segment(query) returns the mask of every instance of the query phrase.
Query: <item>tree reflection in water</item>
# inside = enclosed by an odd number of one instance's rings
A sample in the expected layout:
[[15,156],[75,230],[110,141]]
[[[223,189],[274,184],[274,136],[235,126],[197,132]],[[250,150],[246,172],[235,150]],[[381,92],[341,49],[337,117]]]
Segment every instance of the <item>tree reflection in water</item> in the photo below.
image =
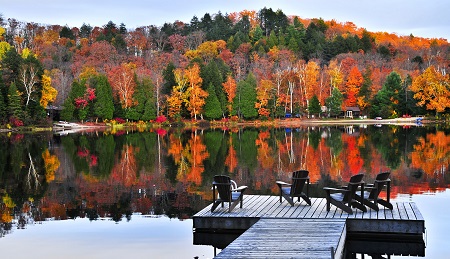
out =
[[448,128],[434,127],[406,127],[385,125],[379,128],[372,126],[334,127],[266,128],[206,129],[182,130],[178,129],[117,132],[93,132],[75,135],[57,136],[50,134],[0,135],[0,237],[11,232],[15,228],[26,228],[26,224],[31,224],[48,219],[59,220],[82,218],[93,220],[106,217],[115,221],[130,220],[134,212],[149,215],[166,215],[171,218],[187,219],[211,202],[211,181],[215,174],[228,174],[240,184],[250,186],[248,194],[276,194],[275,180],[287,180],[293,170],[308,169],[313,184],[312,196],[323,197],[321,186],[337,186],[354,174],[365,171],[367,181],[372,181],[378,172],[390,170],[393,188],[391,195],[441,191],[447,189],[450,183],[449,162],[450,156]]

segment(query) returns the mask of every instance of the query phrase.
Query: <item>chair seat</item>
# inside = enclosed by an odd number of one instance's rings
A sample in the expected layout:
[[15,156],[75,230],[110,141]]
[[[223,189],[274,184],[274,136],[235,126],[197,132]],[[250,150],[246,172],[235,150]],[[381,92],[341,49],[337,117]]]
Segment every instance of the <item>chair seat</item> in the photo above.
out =
[[369,199],[370,193],[371,192],[365,191],[364,190],[363,196],[364,194],[364,199]]
[[289,195],[290,195],[291,189],[291,187],[282,187],[281,189],[282,193]]
[[338,201],[343,201],[344,199],[344,193],[333,193],[329,195],[332,197],[330,198],[332,198]]
[[[241,195],[241,192],[231,192],[231,200],[233,201],[238,200]],[[223,197],[225,198],[220,197],[220,196],[219,194],[219,199],[222,201],[228,201],[228,197]]]

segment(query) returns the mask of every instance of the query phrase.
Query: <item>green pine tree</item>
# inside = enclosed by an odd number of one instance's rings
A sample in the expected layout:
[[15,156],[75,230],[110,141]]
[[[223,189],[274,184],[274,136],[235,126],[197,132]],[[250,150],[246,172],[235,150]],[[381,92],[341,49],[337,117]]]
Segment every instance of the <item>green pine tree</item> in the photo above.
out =
[[8,105],[7,109],[9,118],[14,118],[18,119],[23,120],[23,112],[21,102],[21,98],[20,98],[18,90],[15,83],[11,83],[10,87],[9,88],[7,99],[8,99]]
[[[7,118],[7,107],[5,97],[5,93],[4,95],[3,91],[6,87],[3,80],[2,76],[2,72],[0,69],[0,124],[3,123],[5,123]],[[7,93],[6,94],[7,96]]]
[[219,69],[219,67],[216,61],[212,61],[202,68],[201,72],[201,76],[203,80],[202,85],[203,89],[207,90],[211,83],[213,85],[215,94],[218,99],[219,103],[219,108],[222,114],[226,111],[227,101],[225,93],[223,89],[222,82],[223,84],[224,77]]
[[98,76],[95,80],[96,98],[94,102],[94,115],[98,117],[98,118],[102,120],[106,119],[109,120],[113,118],[114,108],[113,100],[112,89],[105,75],[101,75],[103,76]]
[[329,116],[338,117],[341,112],[341,108],[343,101],[343,96],[337,87],[333,88],[331,96],[329,96],[326,100],[326,105],[329,112]]
[[210,83],[208,89],[207,87],[208,96],[205,101],[204,112],[205,117],[210,120],[216,120],[222,117],[222,111],[220,107],[220,103],[215,92],[215,88],[213,84],[211,83]]
[[320,102],[317,96],[318,95],[313,95],[313,97],[309,100],[308,109],[310,115],[318,115],[320,116],[321,111],[321,107]]
[[234,104],[233,106],[235,110],[234,114],[238,114],[238,116],[247,120],[256,118],[258,116],[258,112],[255,106],[256,100],[257,102],[256,95],[257,97],[256,90],[256,79],[252,73],[250,73],[245,80],[240,81],[237,86],[237,92],[236,96],[234,100]]
[[154,87],[152,81],[147,78],[142,79],[144,80],[138,81],[136,90],[133,97],[137,101],[137,105],[131,108],[128,112],[131,117],[129,119],[136,120],[140,120],[147,121],[152,120],[156,118],[156,101],[154,95]]

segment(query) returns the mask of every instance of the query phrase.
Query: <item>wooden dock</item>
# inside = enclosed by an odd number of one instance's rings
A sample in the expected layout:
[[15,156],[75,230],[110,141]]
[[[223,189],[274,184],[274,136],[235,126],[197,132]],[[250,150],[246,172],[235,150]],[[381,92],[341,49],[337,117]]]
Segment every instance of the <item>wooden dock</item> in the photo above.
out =
[[325,259],[334,258],[335,253],[341,255],[344,247],[346,231],[345,228],[345,219],[261,219],[222,251],[216,258],[318,258],[324,258]]
[[[193,225],[194,231],[222,231],[237,230],[246,231],[219,254],[216,258],[241,258],[267,258],[342,258],[343,241],[348,233],[367,235],[380,235],[384,236],[391,235],[422,236],[425,231],[425,222],[415,203],[409,202],[401,202],[393,203],[394,209],[390,210],[380,206],[379,212],[369,208],[365,213],[354,208],[352,216],[333,206],[330,211],[326,211],[326,198],[312,198],[311,206],[307,205],[304,201],[296,202],[295,206],[291,206],[284,200],[280,204],[278,196],[256,195],[245,195],[243,208],[236,207],[230,214],[227,209],[227,205],[223,208],[219,207],[211,213],[211,204],[193,216]],[[329,229],[335,230],[341,228],[338,235]],[[280,239],[268,242],[276,237],[280,234]],[[285,243],[289,240],[296,240],[291,243]],[[332,256],[331,248],[336,256]],[[313,243],[306,243],[309,239]]]

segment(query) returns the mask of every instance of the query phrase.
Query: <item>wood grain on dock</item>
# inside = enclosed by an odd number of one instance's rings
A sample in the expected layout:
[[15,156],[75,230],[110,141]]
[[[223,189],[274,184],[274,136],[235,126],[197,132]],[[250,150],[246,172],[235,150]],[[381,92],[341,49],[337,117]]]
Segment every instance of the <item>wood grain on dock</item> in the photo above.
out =
[[[228,212],[228,205],[220,206],[213,212],[211,212],[211,204],[193,216],[193,225],[194,231],[209,230],[248,230],[222,251],[217,258],[340,258],[343,248],[340,246],[346,235],[353,233],[363,233],[380,235],[409,235],[422,236],[425,231],[425,221],[415,203],[411,202],[392,202],[394,209],[390,210],[380,206],[378,211],[368,208],[366,213],[353,208],[353,214],[349,214],[334,206],[327,212],[325,198],[311,198],[311,207],[303,201],[297,202],[292,206],[284,199],[280,203],[279,196],[257,195],[244,195],[243,208],[236,207],[232,212]],[[341,227],[339,233],[333,232]],[[332,246],[336,257],[331,252]]]
[[335,219],[331,220],[317,219],[291,219],[272,218],[268,219],[261,219],[218,254],[215,258],[328,258],[334,258],[334,253],[342,254],[345,241],[345,219]]

